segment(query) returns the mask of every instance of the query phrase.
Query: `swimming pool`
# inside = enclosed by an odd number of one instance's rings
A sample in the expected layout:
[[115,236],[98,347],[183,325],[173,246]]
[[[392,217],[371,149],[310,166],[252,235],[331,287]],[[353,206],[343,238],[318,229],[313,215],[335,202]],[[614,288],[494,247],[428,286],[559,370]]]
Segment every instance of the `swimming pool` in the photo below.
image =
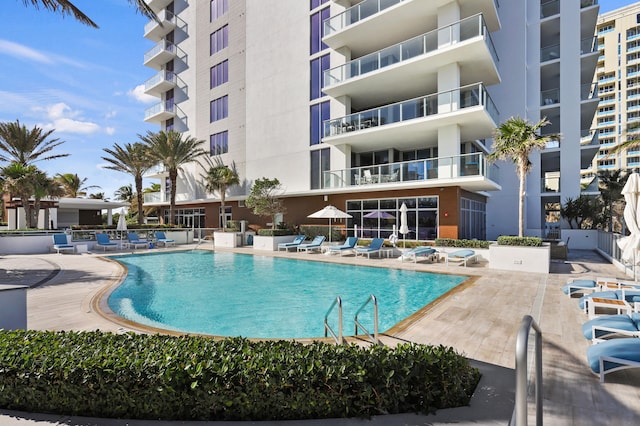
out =
[[[121,317],[144,325],[167,330],[223,336],[239,336],[259,338],[308,338],[324,336],[324,315],[337,296],[342,297],[344,313],[344,335],[354,335],[353,317],[358,309],[372,293],[378,299],[380,332],[389,329],[461,283],[469,277],[393,269],[300,260],[265,256],[203,251],[193,251],[119,256],[112,257],[128,267],[128,275],[122,284],[112,292],[108,299],[109,308]],[[373,332],[373,308],[369,306],[358,317],[364,326]],[[337,331],[337,314],[333,313],[329,318],[330,325]]]

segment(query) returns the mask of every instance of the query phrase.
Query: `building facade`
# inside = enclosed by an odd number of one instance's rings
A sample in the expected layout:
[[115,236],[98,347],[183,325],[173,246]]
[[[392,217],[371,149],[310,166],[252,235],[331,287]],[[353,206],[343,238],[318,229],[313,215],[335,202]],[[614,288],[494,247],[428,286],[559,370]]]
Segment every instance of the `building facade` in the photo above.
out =
[[[207,194],[202,184],[203,165],[191,164],[182,171],[177,187],[178,222],[188,226],[219,227],[221,216],[262,224],[270,219],[255,217],[243,204],[253,181],[262,177],[276,178],[282,183],[286,211],[280,219],[290,226],[318,222],[306,217],[329,203],[353,215],[343,226],[358,226],[364,236],[390,236],[397,219],[365,218],[370,212],[383,211],[398,219],[402,203],[408,207],[409,239],[429,240],[438,237],[487,239],[516,232],[517,222],[517,181],[512,164],[487,162],[493,129],[509,116],[520,115],[534,121],[545,115],[554,123],[547,131],[563,133],[562,141],[534,158],[535,164],[527,191],[527,229],[538,235],[544,232],[548,204],[580,192],[580,171],[588,151],[581,130],[589,128],[597,102],[593,101],[591,83],[598,54],[593,48],[593,34],[598,8],[596,1],[573,0],[555,1],[499,2],[495,0],[306,0],[213,0],[207,1],[147,0],[163,23],[150,22],[145,28],[145,37],[156,43],[145,55],[145,64],[157,72],[145,84],[146,92],[161,100],[145,112],[145,120],[204,140],[211,154],[236,167],[243,183],[229,190],[225,212],[220,209],[219,194]],[[168,206],[168,175],[159,168],[151,177],[160,179],[162,192],[146,195],[145,204]],[[545,55],[544,49],[556,43],[562,48],[562,56]],[[540,183],[544,179],[557,182],[550,194]],[[590,37],[589,51],[581,48]]]

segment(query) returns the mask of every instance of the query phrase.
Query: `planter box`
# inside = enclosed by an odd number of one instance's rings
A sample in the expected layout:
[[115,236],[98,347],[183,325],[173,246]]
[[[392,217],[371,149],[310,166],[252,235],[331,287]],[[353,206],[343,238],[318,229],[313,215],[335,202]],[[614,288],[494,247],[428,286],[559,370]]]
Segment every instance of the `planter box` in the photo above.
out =
[[550,244],[544,243],[542,247],[534,247],[512,246],[493,244],[489,246],[489,267],[492,269],[499,269],[523,272],[545,273],[549,273],[550,261]]
[[234,248],[242,245],[242,233],[238,232],[214,232],[214,247]]
[[294,235],[282,236],[263,236],[255,235],[253,238],[253,247],[255,250],[276,251],[278,250],[278,244],[283,243],[292,242],[295,237]]

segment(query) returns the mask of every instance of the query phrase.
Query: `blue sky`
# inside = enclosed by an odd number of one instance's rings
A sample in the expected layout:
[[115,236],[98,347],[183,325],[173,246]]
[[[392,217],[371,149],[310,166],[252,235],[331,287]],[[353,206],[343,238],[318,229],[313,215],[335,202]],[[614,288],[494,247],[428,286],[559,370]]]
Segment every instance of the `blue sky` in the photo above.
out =
[[[143,122],[144,109],[159,100],[145,95],[141,91],[144,81],[153,76],[153,70],[142,65],[144,53],[152,47],[154,43],[143,38],[143,27],[148,21],[124,0],[74,0],[75,4],[99,25],[99,30],[81,24],[71,18],[25,6],[22,0],[3,0],[0,33],[0,121],[14,121],[18,119],[30,128],[35,125],[47,129],[55,129],[53,136],[65,141],[57,152],[72,154],[65,158],[38,163],[39,167],[51,174],[72,172],[87,180],[87,185],[97,185],[102,187],[89,192],[104,192],[107,197],[113,199],[115,189],[133,182],[132,178],[125,174],[103,169],[103,148],[138,140],[137,135],[159,130],[159,126]],[[599,0],[602,13],[633,3],[628,0]]]

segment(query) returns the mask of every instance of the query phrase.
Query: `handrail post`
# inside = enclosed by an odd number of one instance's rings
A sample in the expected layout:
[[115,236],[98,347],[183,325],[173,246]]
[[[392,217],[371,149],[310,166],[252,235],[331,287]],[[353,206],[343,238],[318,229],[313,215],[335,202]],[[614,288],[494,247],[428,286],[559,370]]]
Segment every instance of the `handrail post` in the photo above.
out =
[[527,363],[528,341],[531,327],[536,331],[535,350],[536,388],[535,391],[536,413],[536,426],[542,426],[543,422],[543,409],[542,400],[543,396],[542,371],[542,335],[541,330],[538,325],[530,315],[524,316],[517,336],[516,347],[516,386],[515,405],[513,414],[510,425],[527,426],[528,419],[527,400],[527,388],[528,384],[527,375]]

